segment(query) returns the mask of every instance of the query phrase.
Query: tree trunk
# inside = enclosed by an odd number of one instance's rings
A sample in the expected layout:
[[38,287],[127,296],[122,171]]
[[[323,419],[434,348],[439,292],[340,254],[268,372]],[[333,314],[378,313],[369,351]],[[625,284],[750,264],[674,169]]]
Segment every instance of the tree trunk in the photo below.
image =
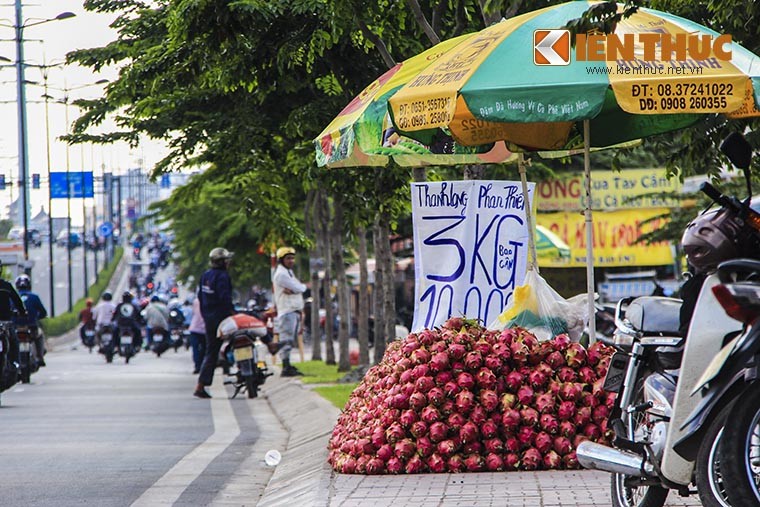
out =
[[319,259],[324,256],[324,243],[321,232],[321,190],[315,190],[311,202],[311,206],[306,216],[310,225],[310,229],[316,238],[316,241],[310,255],[311,295],[312,300],[311,305],[311,314],[310,323],[312,350],[312,360],[317,361],[322,361],[321,332],[319,321],[319,311],[321,306],[319,269],[321,262]]
[[433,45],[442,42],[429,23],[422,10],[417,0],[406,0],[413,13],[415,19]]
[[384,210],[381,214],[381,238],[383,250],[382,253],[382,260],[384,276],[383,287],[383,301],[385,321],[385,336],[386,344],[396,339],[395,329],[396,321],[395,294],[395,265],[390,246],[390,214]]
[[358,314],[357,318],[358,326],[359,358],[359,363],[363,365],[369,365],[369,348],[368,344],[369,330],[369,304],[368,293],[367,244],[366,236],[367,232],[365,227],[359,227],[357,231],[360,275],[358,301]]
[[486,27],[490,26],[500,21],[501,15],[497,9],[490,10],[487,4],[492,3],[485,0],[479,0],[479,5],[481,12],[482,18]]
[[337,283],[337,292],[338,308],[340,319],[338,334],[339,354],[338,371],[345,372],[349,371],[351,367],[349,357],[349,325],[350,321],[349,302],[347,295],[348,284],[345,269],[342,240],[343,238],[343,205],[341,195],[336,195],[333,200],[334,208],[334,216],[332,228],[333,257]]
[[379,212],[375,218],[375,222],[373,225],[373,236],[375,263],[375,269],[373,293],[374,323],[373,327],[374,337],[374,363],[378,363],[381,361],[385,351],[385,332],[383,296],[384,275],[383,270],[383,264],[381,260],[382,243],[381,236]]
[[322,221],[321,223],[326,244],[324,249],[325,273],[323,285],[324,293],[325,319],[325,330],[326,364],[331,365],[335,365],[336,361],[333,341],[334,329],[334,313],[332,303],[331,291],[332,283],[332,257],[331,253],[332,243],[332,239],[329,234],[330,226],[330,208],[327,196],[322,193]]
[[369,28],[359,16],[355,16],[355,19],[360,29],[367,39],[371,41],[379,51],[382,58],[389,69],[395,66],[396,63],[384,42],[380,37],[369,29]]

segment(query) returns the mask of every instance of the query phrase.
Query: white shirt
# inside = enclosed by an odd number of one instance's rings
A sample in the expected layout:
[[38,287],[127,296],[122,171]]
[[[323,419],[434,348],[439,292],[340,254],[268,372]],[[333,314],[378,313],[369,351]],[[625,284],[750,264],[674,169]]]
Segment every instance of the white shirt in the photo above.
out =
[[98,327],[109,325],[113,319],[113,314],[115,310],[116,306],[110,301],[102,301],[93,308],[92,313]]
[[[275,304],[279,315],[301,310],[305,307],[302,293],[308,288],[296,278],[292,271],[286,268],[282,264],[278,264],[273,279],[275,295]],[[291,290],[292,294],[286,294],[285,289]]]

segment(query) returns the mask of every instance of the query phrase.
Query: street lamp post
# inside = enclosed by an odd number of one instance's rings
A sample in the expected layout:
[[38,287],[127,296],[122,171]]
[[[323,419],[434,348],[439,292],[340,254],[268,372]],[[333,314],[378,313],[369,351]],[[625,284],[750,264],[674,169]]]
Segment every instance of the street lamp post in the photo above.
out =
[[24,23],[22,12],[22,0],[15,0],[15,23],[13,27],[15,31],[15,42],[17,58],[16,64],[17,82],[18,136],[20,193],[23,216],[23,233],[24,267],[27,274],[30,268],[28,262],[29,258],[28,249],[28,216],[29,198],[27,179],[28,155],[26,106],[24,48],[23,30],[27,27],[45,23],[50,21],[67,19],[76,16],[70,12],[64,12],[54,18],[42,20],[27,24]]

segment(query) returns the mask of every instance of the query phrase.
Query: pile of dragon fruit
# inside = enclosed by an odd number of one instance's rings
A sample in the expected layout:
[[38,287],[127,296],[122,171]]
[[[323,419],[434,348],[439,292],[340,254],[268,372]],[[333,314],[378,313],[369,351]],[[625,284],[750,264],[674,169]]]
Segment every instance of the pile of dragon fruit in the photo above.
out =
[[575,469],[579,466],[574,450],[583,439],[606,443],[612,434],[606,423],[616,395],[603,390],[603,381],[613,349],[598,342],[586,349],[563,334],[540,343],[533,334],[522,328],[491,331],[461,318],[451,318],[440,328],[414,333],[390,345],[381,363],[371,368],[351,395],[333,431],[329,446],[329,462],[336,471],[349,474],[383,474]]

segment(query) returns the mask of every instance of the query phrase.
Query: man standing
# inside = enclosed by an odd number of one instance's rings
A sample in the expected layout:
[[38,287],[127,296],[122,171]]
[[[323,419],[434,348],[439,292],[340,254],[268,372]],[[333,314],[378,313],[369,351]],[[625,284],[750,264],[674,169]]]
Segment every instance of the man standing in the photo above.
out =
[[295,250],[291,247],[281,247],[276,252],[278,263],[273,279],[277,317],[275,326],[279,334],[281,345],[280,355],[283,365],[281,375],[285,377],[301,375],[303,374],[290,363],[290,353],[298,333],[301,319],[301,313],[304,307],[303,293],[308,288],[296,278],[292,270],[295,263]]
[[201,312],[204,320],[206,332],[206,349],[194,395],[199,398],[212,398],[204,388],[212,384],[214,370],[216,366],[222,342],[216,335],[218,326],[223,319],[234,314],[234,308],[232,300],[232,285],[228,270],[229,265],[234,254],[223,248],[218,247],[211,250],[209,257],[211,268],[202,274],[200,281],[198,294]]

